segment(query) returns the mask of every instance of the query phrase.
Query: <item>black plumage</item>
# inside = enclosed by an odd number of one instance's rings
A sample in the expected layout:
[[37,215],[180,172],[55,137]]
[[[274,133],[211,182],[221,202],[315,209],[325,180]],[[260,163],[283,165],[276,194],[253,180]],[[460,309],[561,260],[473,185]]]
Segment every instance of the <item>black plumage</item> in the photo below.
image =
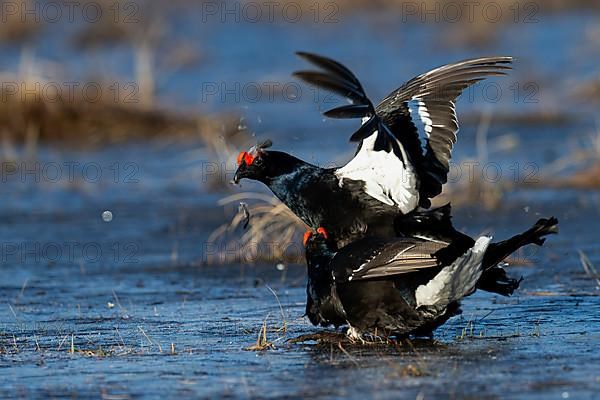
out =
[[354,241],[337,252],[331,239],[321,231],[310,235],[305,241],[308,272],[307,297],[307,315],[313,324],[340,326],[345,321],[351,328],[348,334],[360,340],[364,332],[381,336],[430,335],[432,331],[452,316],[459,313],[459,300],[473,292],[486,276],[485,271],[495,270],[496,263],[525,244],[543,244],[544,236],[557,232],[557,219],[540,219],[531,229],[506,241],[489,245],[489,238],[482,237],[469,248],[463,251],[443,243],[414,238],[402,238],[386,239],[374,237],[367,237]]
[[[412,79],[390,94],[377,107],[369,100],[360,82],[348,68],[333,60],[309,53],[298,54],[318,67],[321,71],[299,71],[295,75],[312,84],[346,97],[352,103],[325,112],[326,116],[334,118],[362,118],[363,124],[350,138],[359,143],[355,157],[341,168],[320,168],[283,152],[269,150],[270,140],[239,154],[234,183],[245,177],[262,182],[301,219],[318,234],[307,237],[308,280],[306,313],[313,324],[324,326],[350,324],[353,337],[360,338],[362,332],[388,335],[427,334],[459,311],[459,301],[477,288],[510,296],[521,281],[509,277],[500,264],[508,255],[526,244],[543,244],[544,236],[557,231],[557,219],[541,219],[530,229],[505,241],[492,244],[486,236],[476,240],[455,230],[451,222],[449,205],[429,210],[430,199],[440,193],[447,178],[452,149],[457,139],[458,124],[454,102],[464,89],[489,76],[505,75],[512,61],[511,57],[489,57],[467,60],[438,68]],[[418,115],[424,126],[424,141],[420,137],[411,115],[410,102],[416,102]]]
[[360,189],[362,183],[357,181],[340,186],[334,168],[322,168],[299,159],[284,152],[262,149],[253,151],[252,162],[249,166],[244,160],[239,165],[234,178],[236,182],[244,178],[256,180],[263,183],[306,224],[313,229],[324,226],[335,239],[338,248],[368,233],[376,236],[391,237],[399,234],[408,235],[420,232],[437,236],[443,233],[445,225],[448,235],[459,235],[451,226],[449,215],[449,208],[429,210],[417,210],[409,215],[403,215],[397,208],[380,202],[363,193]]
[[[365,195],[359,188],[361,182],[351,182],[341,187],[334,173],[335,169],[318,167],[283,152],[269,150],[263,145],[242,153],[246,154],[252,161],[249,165],[242,156],[234,180],[238,181],[243,178],[253,179],[263,183],[296,215],[313,230],[323,226],[334,240],[333,245],[337,249],[367,235],[388,238],[400,236],[407,237],[421,236],[451,244],[451,248],[462,253],[474,244],[473,239],[455,229],[452,224],[449,205],[433,209],[418,209],[406,215],[399,212],[397,208],[387,205]],[[499,265],[486,280],[487,285],[481,289],[509,296],[518,285],[518,281],[508,278]]]
[[[394,153],[398,156],[407,155],[400,160],[413,166],[416,177],[415,198],[408,198],[404,212],[393,201],[385,202],[368,191],[369,184],[382,189],[376,178],[402,174],[384,165],[365,163],[364,168],[374,173],[375,182],[369,179],[353,179],[340,172],[352,162],[341,168],[320,168],[283,152],[269,150],[270,142],[260,144],[240,154],[234,181],[246,178],[260,181],[267,185],[275,195],[312,229],[324,227],[335,240],[336,249],[367,235],[389,238],[400,236],[424,237],[448,243],[458,251],[464,251],[474,244],[472,239],[454,229],[451,222],[449,205],[435,210],[419,208],[418,204],[429,204],[427,198],[439,192],[448,172],[442,153],[448,155],[454,142],[457,127],[452,100],[467,86],[486,76],[503,74],[512,58],[507,57],[495,57],[470,60],[438,68],[411,80],[388,96],[376,107],[371,103],[359,81],[349,69],[336,61],[309,53],[298,53],[324,71],[296,72],[300,78],[349,98],[353,104],[336,108],[325,113],[334,117],[363,117],[366,121],[354,135],[360,136],[377,132],[376,149],[382,141],[390,141]],[[417,131],[409,112],[408,101],[416,98],[425,99],[435,112],[430,118],[441,123],[431,125],[431,134],[424,153]],[[484,272],[487,277],[485,289],[505,295],[511,294],[518,282],[507,277],[500,266],[490,272]],[[393,187],[383,187],[381,195],[385,196],[397,189]],[[385,149],[375,152],[374,161],[381,155],[388,154]],[[446,143],[445,151],[435,143]],[[357,157],[363,148],[360,142]],[[398,185],[402,185],[404,180],[399,178]]]

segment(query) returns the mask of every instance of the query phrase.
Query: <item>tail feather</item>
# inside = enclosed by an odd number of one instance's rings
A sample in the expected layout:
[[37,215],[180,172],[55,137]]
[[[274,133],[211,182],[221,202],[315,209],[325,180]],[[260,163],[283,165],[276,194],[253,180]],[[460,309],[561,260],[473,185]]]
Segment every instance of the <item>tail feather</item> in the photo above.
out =
[[483,271],[482,266],[482,261],[488,248],[491,238],[484,236],[475,241],[474,246],[448,266],[443,268],[436,276],[425,285],[419,286],[416,291],[415,296],[418,307],[425,306],[444,307],[453,302],[458,301],[462,298],[470,294],[474,291]]
[[530,244],[535,244],[539,246],[543,245],[545,241],[544,236],[558,233],[558,220],[554,217],[538,220],[535,225],[523,233],[516,235],[509,239],[496,243],[491,244],[484,258],[483,264],[485,269],[492,268],[496,266],[512,253],[524,246]]
[[505,296],[511,296],[519,286],[523,278],[516,279],[508,276],[505,269],[498,265],[488,269],[483,272],[481,277],[477,283],[477,289],[499,294]]
[[543,245],[546,239],[545,236],[558,233],[558,220],[553,217],[546,219],[539,219],[533,227],[521,234],[516,235],[509,239],[496,243],[490,244],[483,260],[484,271],[477,284],[477,288],[483,290],[506,296],[512,295],[514,291],[518,288],[522,278],[518,279],[510,278],[499,264],[508,256],[523,246],[530,244]]

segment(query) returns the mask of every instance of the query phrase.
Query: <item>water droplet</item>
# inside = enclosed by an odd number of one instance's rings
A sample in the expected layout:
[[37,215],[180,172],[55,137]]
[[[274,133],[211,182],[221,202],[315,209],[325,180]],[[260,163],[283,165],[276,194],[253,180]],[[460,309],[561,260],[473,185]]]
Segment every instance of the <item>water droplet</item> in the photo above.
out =
[[107,210],[102,213],[102,218],[104,222],[111,222],[113,218],[113,216],[112,212]]

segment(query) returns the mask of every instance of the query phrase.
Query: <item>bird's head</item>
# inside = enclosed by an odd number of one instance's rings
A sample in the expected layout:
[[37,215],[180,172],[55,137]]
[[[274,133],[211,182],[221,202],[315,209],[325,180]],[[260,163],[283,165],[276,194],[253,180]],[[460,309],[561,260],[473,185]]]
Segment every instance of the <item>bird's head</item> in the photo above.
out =
[[316,257],[329,256],[333,256],[335,252],[334,251],[335,245],[331,237],[323,227],[319,227],[316,231],[309,230],[304,235],[303,242],[306,252],[307,260]]
[[237,169],[234,175],[233,182],[237,184],[243,178],[247,178],[255,180],[261,180],[266,175],[268,167],[268,153],[266,149],[272,146],[272,141],[269,139],[254,146],[253,146],[247,151],[240,152],[237,158]]
[[[271,140],[266,140],[252,147],[247,151],[240,152],[237,159],[237,169],[233,179],[233,183],[237,184],[241,179],[245,178],[262,182],[270,186],[276,179],[287,174],[294,173],[300,168],[311,165],[287,153],[278,151],[266,150],[273,145]],[[315,168],[319,167],[311,166]]]

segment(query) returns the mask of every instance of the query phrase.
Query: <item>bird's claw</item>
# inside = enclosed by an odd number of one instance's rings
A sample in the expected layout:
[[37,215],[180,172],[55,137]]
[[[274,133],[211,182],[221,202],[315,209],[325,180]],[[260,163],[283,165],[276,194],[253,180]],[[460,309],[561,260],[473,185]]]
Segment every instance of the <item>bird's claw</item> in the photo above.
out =
[[363,338],[361,332],[357,329],[351,326],[347,329],[346,335],[351,342],[355,343],[359,342],[364,345],[366,342]]

